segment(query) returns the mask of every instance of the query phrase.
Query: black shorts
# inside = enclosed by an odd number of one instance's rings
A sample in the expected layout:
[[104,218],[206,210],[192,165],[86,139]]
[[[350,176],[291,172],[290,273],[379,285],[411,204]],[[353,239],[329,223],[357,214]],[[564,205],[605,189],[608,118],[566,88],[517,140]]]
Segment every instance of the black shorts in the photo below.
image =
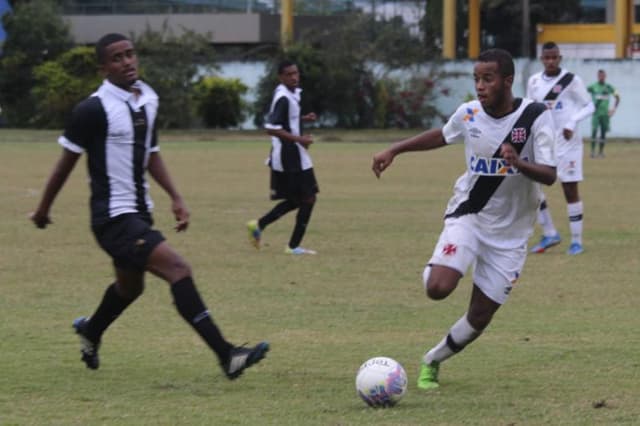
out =
[[319,188],[312,168],[298,172],[285,172],[271,171],[271,191],[270,196],[272,200],[278,199],[301,200],[312,196],[319,192]]
[[143,272],[146,268],[148,257],[156,246],[165,240],[164,236],[158,231],[151,228],[153,224],[152,216],[133,213],[117,216],[105,224],[93,226],[92,230],[99,245],[113,260],[114,266],[120,269],[138,271]]

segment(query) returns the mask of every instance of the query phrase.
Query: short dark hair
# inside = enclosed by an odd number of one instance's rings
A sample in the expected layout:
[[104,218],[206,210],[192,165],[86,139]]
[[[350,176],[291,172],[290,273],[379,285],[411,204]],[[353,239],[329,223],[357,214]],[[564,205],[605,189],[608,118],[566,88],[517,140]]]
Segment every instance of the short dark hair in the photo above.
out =
[[278,65],[278,69],[277,67],[278,73],[279,75],[283,73],[286,68],[296,65],[296,63],[290,60],[286,59],[284,60],[282,60]]
[[549,50],[557,48],[559,48],[557,44],[555,42],[551,41],[547,42],[545,42],[542,46],[542,50]]
[[493,62],[497,63],[500,74],[503,77],[513,76],[515,73],[515,68],[512,56],[509,52],[503,49],[493,48],[494,49],[489,49],[480,53],[478,57],[478,62]]
[[103,64],[105,60],[106,48],[113,43],[125,40],[130,40],[129,38],[119,33],[109,33],[100,38],[96,44],[95,48],[97,60],[99,64]]

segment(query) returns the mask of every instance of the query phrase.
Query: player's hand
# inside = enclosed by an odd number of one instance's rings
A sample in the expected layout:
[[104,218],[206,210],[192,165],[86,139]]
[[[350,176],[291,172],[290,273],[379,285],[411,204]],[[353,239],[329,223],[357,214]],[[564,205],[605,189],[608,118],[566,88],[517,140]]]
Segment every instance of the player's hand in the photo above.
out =
[[172,210],[174,214],[176,220],[176,224],[174,228],[178,233],[184,231],[188,228],[189,222],[190,214],[184,202],[180,199],[177,199],[172,202]]
[[317,115],[313,112],[311,112],[301,117],[302,121],[308,122],[312,122],[317,120]]
[[502,157],[506,162],[510,166],[516,167],[520,160],[519,154],[511,143],[503,143],[500,148],[500,152]]
[[297,141],[306,148],[307,148],[313,143],[313,139],[312,135],[304,135],[299,138],[301,139]]
[[379,178],[383,171],[388,168],[391,164],[393,160],[394,156],[391,151],[387,150],[378,153],[374,155],[373,160],[372,169],[377,178]]
[[50,218],[48,214],[49,213],[45,213],[38,211],[36,211],[29,214],[30,219],[38,228],[42,229],[46,228],[46,226],[53,223]]
[[572,137],[574,132],[572,130],[565,128],[563,130],[563,136],[565,139],[566,140],[570,140]]
[[608,111],[608,115],[609,117],[613,116],[616,110],[616,108],[614,108]]

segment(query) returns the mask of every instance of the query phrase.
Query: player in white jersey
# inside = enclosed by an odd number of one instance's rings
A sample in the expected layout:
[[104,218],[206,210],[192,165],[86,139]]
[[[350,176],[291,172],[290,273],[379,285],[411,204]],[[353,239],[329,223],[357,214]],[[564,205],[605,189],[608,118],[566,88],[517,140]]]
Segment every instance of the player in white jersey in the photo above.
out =
[[[541,59],[545,70],[531,76],[528,82],[526,96],[540,102],[544,102],[552,113],[557,135],[558,177],[562,185],[567,206],[571,235],[571,243],[567,254],[575,255],[582,253],[583,205],[579,195],[578,182],[583,180],[582,162],[583,154],[583,142],[577,128],[579,122],[593,113],[595,109],[590,95],[580,77],[560,68],[561,57],[558,46],[552,42],[543,44]],[[530,250],[534,253],[542,253],[550,247],[559,244],[561,238],[553,223],[544,195],[537,218],[543,230],[541,241]]]
[[372,168],[377,177],[392,163],[395,156],[408,151],[429,150],[455,143],[464,143],[467,170],[456,182],[453,195],[446,208],[444,228],[431,258],[424,269],[423,280],[427,296],[434,300],[444,299],[452,293],[467,270],[471,268],[474,282],[468,310],[452,327],[446,337],[424,355],[417,387],[427,390],[438,387],[439,365],[477,338],[490,322],[494,314],[506,300],[523,267],[527,254],[526,243],[533,230],[539,198],[539,183],[550,185],[556,180],[556,164],[554,128],[550,113],[544,105],[527,99],[514,98],[512,92],[514,65],[510,54],[502,49],[492,49],[482,53],[474,67],[475,86],[478,99],[461,105],[442,129],[433,129],[394,144],[374,156]]

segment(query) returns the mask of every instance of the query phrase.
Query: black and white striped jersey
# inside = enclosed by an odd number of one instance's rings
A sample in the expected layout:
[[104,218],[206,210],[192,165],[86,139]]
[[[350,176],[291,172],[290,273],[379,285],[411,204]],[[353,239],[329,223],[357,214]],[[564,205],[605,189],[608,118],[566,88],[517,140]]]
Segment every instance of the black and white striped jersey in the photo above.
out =
[[[264,128],[271,129],[283,129],[294,135],[298,136],[302,135],[301,112],[300,103],[302,89],[296,88],[294,92],[290,91],[285,85],[280,84],[275,89],[267,122]],[[269,165],[273,170],[283,172],[295,172],[309,169],[313,167],[311,159],[306,148],[300,144],[296,142],[281,141],[278,137],[272,136],[272,146],[269,159]]]
[[465,216],[492,244],[505,248],[515,248],[525,244],[533,230],[540,193],[539,184],[523,175],[515,168],[507,164],[501,157],[500,146],[506,142],[513,144],[522,159],[529,162],[556,167],[556,145],[553,121],[550,113],[543,104],[526,99],[518,99],[520,103],[514,111],[498,119],[486,114],[479,101],[475,100],[461,105],[442,129],[446,143],[465,143],[466,172],[455,182],[454,193],[447,206],[445,219]]
[[127,213],[150,213],[153,207],[153,203],[148,193],[148,184],[144,177],[150,154],[159,150],[155,125],[159,101],[157,95],[150,86],[138,80],[133,87],[139,91],[138,95],[120,88],[105,80],[98,90],[75,107],[65,131],[58,141],[64,148],[76,153],[87,152],[87,162],[91,193],[91,213],[93,225],[99,225],[119,215]]

